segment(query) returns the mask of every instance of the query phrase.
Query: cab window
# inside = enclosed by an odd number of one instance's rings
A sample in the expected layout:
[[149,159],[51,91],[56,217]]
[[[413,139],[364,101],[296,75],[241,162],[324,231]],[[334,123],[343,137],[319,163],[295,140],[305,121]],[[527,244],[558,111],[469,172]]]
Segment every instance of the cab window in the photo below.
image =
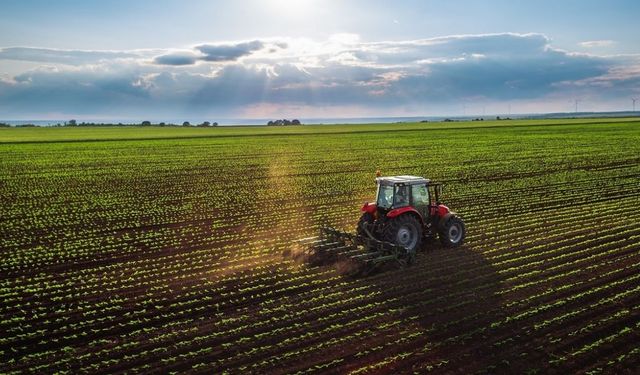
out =
[[394,207],[399,207],[408,206],[409,204],[409,196],[408,189],[409,191],[409,186],[403,185],[396,185],[395,190],[395,196]]
[[428,188],[424,185],[413,185],[412,188],[412,197],[413,205],[418,206],[425,206],[429,204],[429,195]]
[[377,206],[381,208],[390,209],[393,204],[393,196],[394,190],[393,186],[384,185],[380,185],[379,187],[377,199]]

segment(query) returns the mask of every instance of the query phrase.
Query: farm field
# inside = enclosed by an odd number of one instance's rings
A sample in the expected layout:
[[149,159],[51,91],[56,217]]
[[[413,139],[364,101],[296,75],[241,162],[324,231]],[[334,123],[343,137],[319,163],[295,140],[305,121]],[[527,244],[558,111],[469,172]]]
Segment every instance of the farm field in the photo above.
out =
[[[599,119],[407,124],[306,126],[295,128],[16,128],[0,130],[0,373],[271,373],[530,373],[638,373],[640,358],[640,119]],[[347,278],[329,266],[311,266],[282,256],[296,239],[313,235],[324,222],[351,231],[364,201],[373,199],[375,169],[386,175],[412,174],[444,182],[444,202],[464,218],[468,230],[465,246],[454,250],[428,244],[410,269],[389,268],[365,278]]]

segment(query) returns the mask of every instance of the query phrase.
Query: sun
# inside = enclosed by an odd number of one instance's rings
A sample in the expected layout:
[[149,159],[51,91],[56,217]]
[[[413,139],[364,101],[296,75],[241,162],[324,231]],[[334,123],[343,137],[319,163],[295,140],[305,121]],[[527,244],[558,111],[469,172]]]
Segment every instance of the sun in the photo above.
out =
[[295,17],[304,15],[309,14],[313,11],[314,6],[317,5],[317,0],[269,0],[264,2],[271,11],[275,12],[280,15],[284,16]]

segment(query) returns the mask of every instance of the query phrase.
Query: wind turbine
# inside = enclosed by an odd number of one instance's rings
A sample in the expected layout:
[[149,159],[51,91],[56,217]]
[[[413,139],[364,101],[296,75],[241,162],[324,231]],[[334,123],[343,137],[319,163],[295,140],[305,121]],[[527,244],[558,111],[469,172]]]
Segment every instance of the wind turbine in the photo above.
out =
[[633,112],[637,111],[636,110],[635,108],[636,106],[636,101],[639,99],[635,98],[631,98],[633,106]]
[[578,104],[580,101],[579,99],[575,99],[575,113],[579,112],[578,111]]

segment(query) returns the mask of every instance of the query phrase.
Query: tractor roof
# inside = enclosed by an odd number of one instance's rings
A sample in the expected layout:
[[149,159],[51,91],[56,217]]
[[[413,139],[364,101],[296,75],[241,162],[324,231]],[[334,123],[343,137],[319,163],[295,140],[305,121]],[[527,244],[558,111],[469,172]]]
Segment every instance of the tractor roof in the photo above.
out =
[[375,179],[379,182],[378,183],[386,185],[401,184],[423,184],[428,183],[431,181],[422,177],[414,176],[403,175],[401,176],[391,176],[379,177]]

